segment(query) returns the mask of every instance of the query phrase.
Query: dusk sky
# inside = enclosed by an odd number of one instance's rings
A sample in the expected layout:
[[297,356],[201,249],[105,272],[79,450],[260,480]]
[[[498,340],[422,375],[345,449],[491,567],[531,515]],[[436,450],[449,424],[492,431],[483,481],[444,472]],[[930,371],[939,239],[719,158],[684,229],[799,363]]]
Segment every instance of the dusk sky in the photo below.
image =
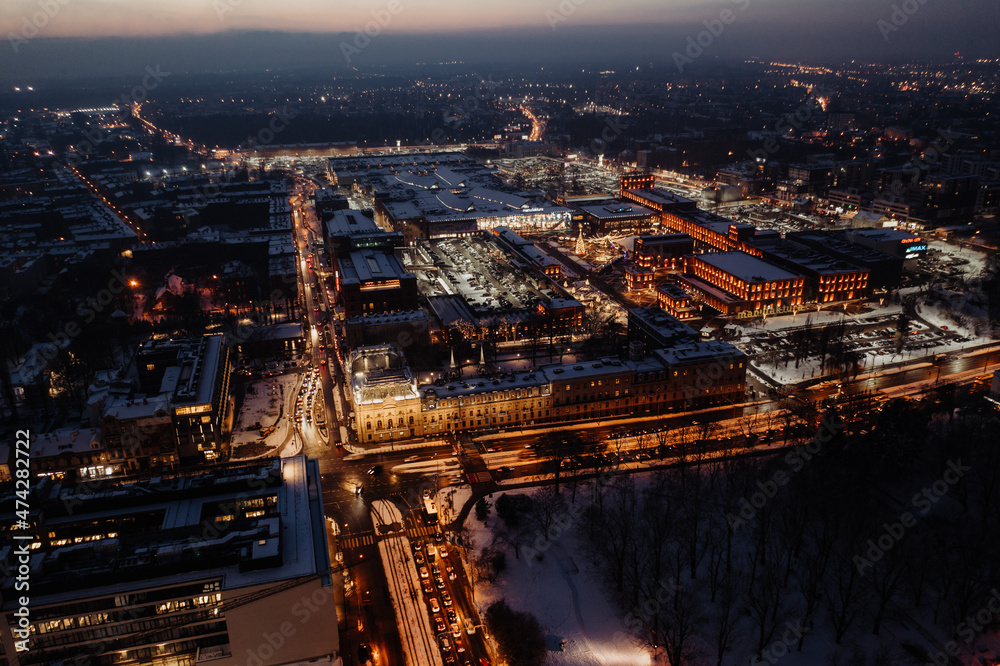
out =
[[0,6],[0,30],[9,43],[0,50],[0,77],[9,80],[34,76],[92,75],[126,73],[136,59],[192,72],[237,67],[246,69],[289,66],[344,66],[341,43],[351,38],[378,14],[389,18],[370,45],[351,65],[442,60],[530,62],[547,58],[593,64],[633,59],[639,62],[666,61],[724,11],[732,11],[732,21],[709,47],[712,58],[789,57],[838,60],[871,59],[941,58],[958,51],[970,57],[996,54],[995,27],[1000,21],[998,3],[990,0],[909,0],[912,17],[897,12],[897,29],[884,30],[900,3],[893,0],[727,0],[719,3],[694,0],[637,0],[623,4],[606,0],[512,0],[477,4],[460,0],[348,0],[332,3],[325,0],[301,0],[292,4],[260,0],[179,0],[168,2],[134,0],[52,0],[51,19],[37,0],[5,0]]

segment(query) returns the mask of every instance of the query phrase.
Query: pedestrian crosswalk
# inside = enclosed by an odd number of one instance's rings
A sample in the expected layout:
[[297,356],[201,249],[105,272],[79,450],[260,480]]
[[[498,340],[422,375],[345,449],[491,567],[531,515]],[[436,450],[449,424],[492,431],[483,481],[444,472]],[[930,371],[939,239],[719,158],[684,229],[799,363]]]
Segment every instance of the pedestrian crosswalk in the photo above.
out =
[[[373,533],[369,532],[367,533],[362,533],[340,534],[339,539],[340,548],[345,549],[356,548],[371,545],[377,542],[379,538]],[[422,539],[433,535],[436,531],[435,526],[420,526],[412,528],[407,528],[406,535],[412,539]],[[385,536],[402,536],[401,532],[395,531]]]
[[340,539],[340,544],[342,549],[357,548],[363,546],[371,545],[376,542],[373,534],[365,534],[363,535],[342,535]]

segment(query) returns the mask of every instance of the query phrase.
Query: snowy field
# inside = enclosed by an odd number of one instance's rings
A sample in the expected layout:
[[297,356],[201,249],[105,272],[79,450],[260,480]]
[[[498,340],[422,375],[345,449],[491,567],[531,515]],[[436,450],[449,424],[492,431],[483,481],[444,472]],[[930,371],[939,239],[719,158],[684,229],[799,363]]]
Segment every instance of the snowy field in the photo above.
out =
[[[634,666],[669,663],[661,647],[654,658],[653,650],[626,631],[622,613],[615,608],[585,555],[586,544],[575,535],[576,519],[571,519],[565,532],[540,548],[541,560],[523,553],[518,560],[507,547],[507,569],[493,584],[477,581],[474,597],[481,615],[492,602],[503,599],[514,609],[535,614],[545,631],[548,650],[547,666]],[[872,635],[862,622],[837,646],[831,626],[823,619],[804,625],[794,603],[782,611],[777,630],[759,661],[755,649],[755,631],[748,616],[739,616],[733,642],[720,661],[725,666],[759,666],[779,663],[791,666],[906,666],[923,663],[902,655],[900,644],[907,643],[933,650],[954,637],[942,635],[921,609],[896,608],[896,620],[903,625],[884,626],[881,636]],[[706,637],[711,635],[712,621],[704,617],[696,618],[695,640],[690,664],[716,664],[713,646]],[[484,526],[471,511],[466,522],[476,551],[494,544],[492,526],[499,520],[493,507]],[[964,659],[972,652],[987,655],[997,654],[1000,642],[992,632],[976,636],[975,641],[961,647]],[[678,594],[705,594],[704,581],[691,581],[685,577]],[[653,472],[634,475],[636,490],[640,492],[652,486]],[[575,496],[580,510],[589,499],[589,490],[582,485]],[[505,491],[508,495],[537,494],[542,489],[513,489]],[[801,653],[795,650],[800,635],[808,636]],[[751,530],[742,530],[740,539],[750,539]],[[998,663],[978,660],[960,663]],[[577,512],[571,507],[566,514],[572,516]],[[562,492],[570,500],[568,488]],[[1000,591],[993,594],[1000,602]]]
[[[248,391],[233,429],[231,441],[235,458],[255,456],[270,452],[279,447],[288,435],[289,422],[287,418],[290,405],[294,404],[294,395],[301,380],[301,376],[296,374],[287,374],[252,383],[253,392]],[[286,403],[282,410],[282,399]]]
[[[618,614],[606,598],[599,584],[584,568],[575,535],[568,534],[553,543],[540,562],[532,558],[515,559],[510,553],[507,559],[508,570],[493,585],[483,582],[476,584],[475,600],[481,616],[491,602],[504,598],[513,609],[534,613],[546,631],[549,654],[547,664],[571,666],[633,666],[652,664],[652,654],[635,639],[625,633],[625,628]],[[492,532],[475,518],[473,511],[464,525],[469,528],[475,551],[491,544]],[[532,494],[532,488],[505,491],[511,494]],[[494,510],[486,523],[491,526],[497,519]],[[565,641],[562,651],[558,646]]]

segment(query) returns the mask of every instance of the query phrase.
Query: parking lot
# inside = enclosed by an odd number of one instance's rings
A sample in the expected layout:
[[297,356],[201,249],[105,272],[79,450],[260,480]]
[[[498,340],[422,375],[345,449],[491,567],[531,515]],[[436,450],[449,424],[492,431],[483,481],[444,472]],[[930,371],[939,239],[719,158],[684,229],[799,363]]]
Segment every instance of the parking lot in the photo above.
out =
[[521,311],[535,307],[543,298],[553,298],[559,295],[547,284],[526,273],[518,260],[510,256],[489,239],[465,238],[429,242],[409,251],[406,261],[409,269],[418,277],[418,287],[425,296],[459,294],[477,316],[499,313]]

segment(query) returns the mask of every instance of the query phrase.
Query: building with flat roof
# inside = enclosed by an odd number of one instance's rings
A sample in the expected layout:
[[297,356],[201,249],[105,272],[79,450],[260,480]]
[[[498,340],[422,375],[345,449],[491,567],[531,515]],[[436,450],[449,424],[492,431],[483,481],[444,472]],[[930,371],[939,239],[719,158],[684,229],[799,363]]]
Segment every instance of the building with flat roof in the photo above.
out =
[[685,272],[710,284],[747,303],[747,309],[752,312],[777,312],[800,306],[804,303],[805,277],[743,252],[722,252],[711,254],[693,255],[686,259]]
[[916,234],[896,229],[884,228],[870,229],[855,229],[847,230],[845,234],[846,239],[853,243],[874,249],[907,260],[911,260],[925,257],[927,253],[927,241],[921,238]]
[[345,317],[409,310],[417,303],[417,277],[410,273],[394,255],[374,250],[358,250],[336,259],[334,267],[337,298],[343,306]]
[[729,343],[703,341],[697,332],[656,307],[629,311],[629,337],[638,347],[635,359],[605,359],[544,365],[529,372],[488,372],[476,377],[463,377],[454,371],[429,383],[417,386],[400,352],[392,345],[363,348],[351,353],[351,367],[356,430],[361,442],[373,443],[458,432],[648,413],[667,413],[714,405],[742,403],[745,392],[746,356]]
[[625,279],[626,287],[629,291],[642,289],[652,287],[654,283],[655,274],[653,270],[636,264],[631,264],[625,267]]
[[[125,395],[111,396],[104,407],[101,425],[111,464],[121,463],[126,471],[210,461],[227,454],[228,430],[231,426],[232,400],[230,393],[231,359],[222,334],[213,334],[195,338],[147,340],[137,351],[132,365],[137,384],[135,391]],[[173,428],[172,438],[167,436],[166,428]]]
[[903,256],[895,256],[869,246],[853,242],[847,238],[845,230],[821,232],[815,231],[794,232],[787,235],[787,239],[800,245],[804,245],[832,257],[842,259],[867,270],[869,274],[868,285],[870,289],[894,289],[900,284],[904,263]]
[[[31,509],[31,541],[15,541],[14,495],[6,496],[0,556],[11,562],[20,543],[28,547],[31,588],[28,651],[15,651],[18,599],[14,576],[1,582],[5,628],[0,639],[4,653],[23,666],[77,663],[81,659],[94,666],[157,664],[275,665],[339,658],[337,616],[317,461],[302,456],[261,460],[200,470],[76,483],[47,478],[39,481]],[[306,614],[303,599],[312,602]]]
[[674,213],[697,210],[697,205],[695,201],[687,198],[665,189],[652,187],[647,189],[622,189],[620,198],[634,202],[661,215],[668,213]]
[[337,258],[358,250],[371,249],[386,252],[392,252],[394,248],[402,246],[404,242],[402,233],[386,231],[379,227],[368,211],[350,210],[338,210],[322,223],[324,245],[330,258],[331,265]]
[[670,315],[682,320],[698,317],[698,308],[690,294],[678,285],[672,284],[662,284],[657,287],[657,298],[658,306]]
[[337,210],[346,210],[350,208],[348,198],[344,195],[335,193],[331,188],[321,188],[314,191],[314,200],[316,212],[321,221],[328,220]]
[[553,203],[540,194],[520,192],[508,187],[497,177],[495,168],[479,164],[461,152],[370,156],[331,159],[330,167],[341,185],[348,185],[373,197],[375,218],[382,228],[403,233],[405,244],[410,245],[420,239],[459,238],[505,226],[517,231],[567,228],[573,215],[571,210]]
[[519,256],[546,276],[556,278],[562,275],[561,263],[553,257],[540,250],[532,241],[526,239],[507,227],[501,226],[493,229],[493,233],[505,249]]
[[580,213],[580,222],[585,225],[588,231],[595,234],[606,234],[648,230],[654,222],[659,221],[659,215],[656,211],[633,202],[613,199],[605,199],[594,201],[568,202],[571,207]]
[[670,233],[672,234],[646,235],[641,236],[635,240],[633,259],[637,265],[647,268],[666,268],[675,269],[683,266],[683,257],[694,253],[694,241],[688,234],[682,233]]
[[756,229],[753,225],[742,223],[699,209],[674,212],[665,212],[662,217],[663,225],[674,232],[687,234],[694,239],[696,247],[700,249],[727,251],[733,250],[750,251],[747,246],[748,242],[753,239]]
[[866,298],[870,294],[868,269],[809,246],[797,243],[790,239],[777,239],[754,241],[754,246],[762,252],[763,258],[777,265],[807,277],[804,297],[806,301],[824,303]]

